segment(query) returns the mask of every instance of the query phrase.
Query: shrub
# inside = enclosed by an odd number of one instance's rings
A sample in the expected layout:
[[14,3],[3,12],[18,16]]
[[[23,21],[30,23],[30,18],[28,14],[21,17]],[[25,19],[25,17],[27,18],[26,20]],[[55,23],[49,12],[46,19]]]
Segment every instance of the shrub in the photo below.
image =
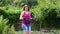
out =
[[3,16],[0,16],[0,34],[7,34],[8,28],[10,26],[7,25],[8,21],[8,19],[3,19]]

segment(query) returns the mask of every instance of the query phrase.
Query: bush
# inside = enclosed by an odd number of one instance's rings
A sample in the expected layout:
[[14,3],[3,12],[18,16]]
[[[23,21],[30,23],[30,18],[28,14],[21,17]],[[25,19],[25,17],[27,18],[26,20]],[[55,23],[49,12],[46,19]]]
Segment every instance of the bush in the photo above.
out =
[[[15,23],[18,22],[20,22],[19,18],[20,16],[21,8],[19,9],[16,7],[12,7],[14,6],[9,5],[7,9],[7,6],[2,7],[0,10],[0,15],[3,15],[4,16],[3,19],[8,18],[9,20],[7,24],[11,24],[8,26],[10,26]],[[8,17],[7,18],[7,16],[8,16]]]
[[14,25],[11,26],[11,29],[9,26],[11,25],[7,25],[7,24],[9,20],[7,19],[3,19],[3,16],[1,14],[0,19],[0,34],[15,34],[15,32]]
[[9,29],[8,34],[15,34],[15,29],[13,24],[10,29],[9,27]]
[[0,34],[7,34],[8,30],[8,27],[10,26],[7,25],[8,21],[8,19],[3,19],[3,16],[0,16]]

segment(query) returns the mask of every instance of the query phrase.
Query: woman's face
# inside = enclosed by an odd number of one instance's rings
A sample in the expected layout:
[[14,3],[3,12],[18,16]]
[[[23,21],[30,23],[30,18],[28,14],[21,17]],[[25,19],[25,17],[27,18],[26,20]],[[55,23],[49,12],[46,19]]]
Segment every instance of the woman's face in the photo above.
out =
[[28,7],[26,5],[25,10],[26,11],[28,11]]

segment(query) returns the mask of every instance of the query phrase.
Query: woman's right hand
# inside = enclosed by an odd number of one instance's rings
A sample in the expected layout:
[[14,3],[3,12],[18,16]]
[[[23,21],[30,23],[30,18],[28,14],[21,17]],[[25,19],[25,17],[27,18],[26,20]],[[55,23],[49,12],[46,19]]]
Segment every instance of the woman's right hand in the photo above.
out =
[[20,20],[23,20],[23,17],[20,17]]

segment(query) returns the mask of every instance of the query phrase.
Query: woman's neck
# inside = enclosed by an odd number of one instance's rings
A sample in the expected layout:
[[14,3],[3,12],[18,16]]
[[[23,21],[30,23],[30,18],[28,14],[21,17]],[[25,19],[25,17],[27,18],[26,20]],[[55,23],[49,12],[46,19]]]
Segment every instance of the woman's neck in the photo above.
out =
[[24,10],[27,12],[29,11]]

